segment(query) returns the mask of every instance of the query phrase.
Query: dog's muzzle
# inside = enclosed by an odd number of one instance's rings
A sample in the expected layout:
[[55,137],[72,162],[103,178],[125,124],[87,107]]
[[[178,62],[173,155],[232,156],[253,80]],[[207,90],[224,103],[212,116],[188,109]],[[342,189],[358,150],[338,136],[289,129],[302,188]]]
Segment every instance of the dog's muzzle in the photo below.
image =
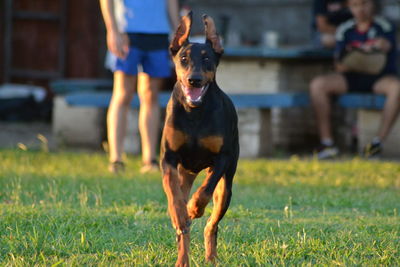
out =
[[201,103],[204,96],[209,86],[209,84],[207,84],[201,87],[188,87],[184,86],[182,87],[185,97],[186,101],[188,104],[197,105]]

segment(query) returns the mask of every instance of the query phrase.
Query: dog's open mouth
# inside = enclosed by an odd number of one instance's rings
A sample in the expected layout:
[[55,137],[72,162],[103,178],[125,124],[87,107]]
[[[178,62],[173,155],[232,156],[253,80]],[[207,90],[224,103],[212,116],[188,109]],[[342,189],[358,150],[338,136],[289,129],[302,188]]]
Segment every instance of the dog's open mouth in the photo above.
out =
[[189,87],[183,86],[183,90],[186,98],[187,103],[198,104],[202,102],[202,99],[206,92],[208,88],[208,84],[207,84],[202,87]]

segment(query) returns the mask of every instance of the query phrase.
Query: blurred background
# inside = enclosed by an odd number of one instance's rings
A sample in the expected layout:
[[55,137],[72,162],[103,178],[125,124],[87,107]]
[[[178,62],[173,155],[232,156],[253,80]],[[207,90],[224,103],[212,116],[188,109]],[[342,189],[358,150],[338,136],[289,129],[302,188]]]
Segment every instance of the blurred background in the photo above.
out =
[[[3,0],[0,7],[0,83],[20,83],[44,86],[51,97],[51,91],[48,86],[50,80],[62,78],[88,78],[111,77],[103,66],[106,49],[105,38],[105,30],[101,15],[98,1],[77,0]],[[302,45],[310,42],[312,17],[312,0],[188,0],[180,3],[182,7],[193,9],[196,19],[200,22],[200,15],[206,13],[214,17],[221,33],[226,41],[248,46],[256,46],[262,42],[263,33],[270,31],[278,32],[280,44],[285,45]],[[380,8],[385,16],[397,23],[400,19],[400,6],[397,0],[385,0],[380,2]],[[195,23],[194,34],[201,32],[200,23]]]
[[[41,121],[45,123],[51,122],[55,92],[51,85],[53,81],[64,79],[111,79],[113,74],[104,68],[104,61],[106,53],[105,29],[98,0],[3,0],[0,5],[0,87],[0,121]],[[182,10],[194,10],[195,20],[192,35],[202,34],[201,14],[206,13],[214,17],[219,31],[223,38],[229,59],[229,47],[245,48],[248,54],[251,49],[255,51],[266,44],[281,48],[303,47],[311,44],[312,26],[312,0],[186,0],[180,2]],[[398,26],[400,21],[400,2],[395,0],[378,1],[379,11]],[[296,82],[300,91],[306,90],[308,81],[316,72],[311,69]],[[282,85],[273,89],[266,89],[266,93],[279,91],[284,87],[291,91],[292,85],[287,83],[288,77],[284,76],[276,80]],[[277,143],[282,136],[281,132],[288,132],[286,128],[277,132]],[[287,69],[289,75],[296,74],[298,70]],[[294,133],[300,141],[304,141],[304,136]],[[220,76],[235,74],[235,72],[229,73],[229,68],[224,68],[228,71]],[[228,80],[226,87],[234,88],[237,83],[230,85]],[[263,68],[265,61],[256,63]],[[397,27],[397,33],[400,40],[400,27]],[[19,96],[26,94],[30,96],[23,99]],[[7,124],[0,124],[4,131]],[[261,75],[269,71],[262,69]],[[300,67],[305,62],[299,62]],[[310,138],[315,138],[315,132]],[[275,78],[268,78],[268,82]],[[315,68],[321,69],[318,64]],[[10,99],[15,96],[14,102]]]

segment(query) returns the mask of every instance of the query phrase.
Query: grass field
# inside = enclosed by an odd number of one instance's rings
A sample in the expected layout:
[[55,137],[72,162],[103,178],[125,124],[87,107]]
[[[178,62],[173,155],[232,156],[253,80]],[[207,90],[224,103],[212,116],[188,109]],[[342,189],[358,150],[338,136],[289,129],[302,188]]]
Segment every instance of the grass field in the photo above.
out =
[[[220,266],[311,265],[364,265],[400,266],[400,163],[372,162],[356,159],[339,162],[322,162],[293,158],[289,160],[272,160],[240,161],[234,185],[233,197],[230,208],[220,225],[218,250]],[[141,162],[138,158],[130,158],[127,163],[128,168],[124,176],[113,176],[106,171],[107,160],[105,154],[69,153],[49,153],[34,151],[0,150],[0,266],[171,266],[175,261],[175,237],[166,210],[166,199],[162,190],[161,178],[159,174],[144,176],[137,173]],[[191,266],[205,266],[202,231],[206,221],[206,216],[193,223],[192,229]],[[206,215],[212,210],[208,206]]]

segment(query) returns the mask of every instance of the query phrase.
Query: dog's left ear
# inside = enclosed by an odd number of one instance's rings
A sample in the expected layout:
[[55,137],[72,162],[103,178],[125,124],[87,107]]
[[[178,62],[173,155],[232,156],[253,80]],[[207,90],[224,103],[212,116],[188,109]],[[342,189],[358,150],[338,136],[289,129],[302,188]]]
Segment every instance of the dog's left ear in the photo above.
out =
[[205,14],[201,17],[203,17],[203,21],[205,28],[206,43],[210,43],[215,53],[219,54],[217,55],[222,55],[224,50],[221,44],[220,39],[216,31],[216,29],[214,21],[211,17]]
[[174,56],[184,44],[188,42],[189,37],[191,29],[192,21],[192,11],[190,11],[187,15],[183,17],[172,41],[169,48],[172,55]]

